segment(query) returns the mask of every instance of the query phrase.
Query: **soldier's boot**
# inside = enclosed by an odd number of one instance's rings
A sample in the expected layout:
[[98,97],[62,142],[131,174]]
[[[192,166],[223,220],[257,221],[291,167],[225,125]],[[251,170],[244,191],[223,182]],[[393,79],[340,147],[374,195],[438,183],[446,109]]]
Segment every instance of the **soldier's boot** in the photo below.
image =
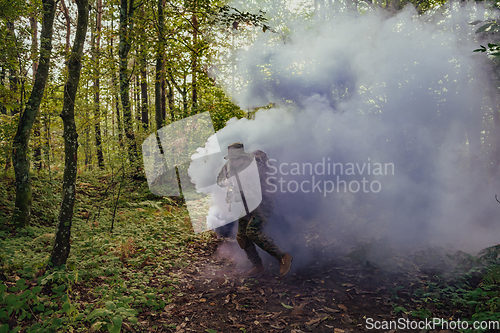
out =
[[255,266],[250,270],[244,273],[243,276],[247,278],[251,278],[261,276],[264,272],[265,270],[262,264]]
[[260,276],[264,273],[264,268],[262,264],[262,261],[256,250],[255,245],[245,236],[238,234],[236,237],[237,241],[240,246],[246,253],[248,258],[251,262],[253,264],[253,268],[247,272],[244,273],[243,276],[248,278]]
[[285,253],[283,257],[279,260],[280,276],[284,276],[285,275],[290,271],[291,267],[291,262],[293,261],[293,257],[287,253]]

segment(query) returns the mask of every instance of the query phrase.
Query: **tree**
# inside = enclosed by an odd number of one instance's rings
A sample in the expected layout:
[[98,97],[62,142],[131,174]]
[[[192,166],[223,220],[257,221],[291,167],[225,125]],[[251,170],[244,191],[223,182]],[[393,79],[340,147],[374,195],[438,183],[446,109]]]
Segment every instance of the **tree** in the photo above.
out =
[[120,39],[119,46],[119,59],[120,63],[119,67],[120,77],[120,95],[122,103],[124,129],[128,147],[129,155],[129,159],[132,164],[136,162],[138,157],[135,136],[133,131],[132,116],[129,93],[130,91],[130,78],[131,76],[128,69],[128,57],[131,46],[131,37],[133,26],[133,16],[135,9],[134,4],[134,0],[120,0],[120,20],[119,35]]
[[157,29],[158,38],[156,54],[156,61],[155,94],[155,115],[156,125],[157,129],[160,129],[165,119],[164,115],[164,111],[162,107],[162,87],[164,84],[165,78],[164,67],[164,21],[163,0],[158,0],[157,7],[158,20]]
[[71,228],[76,191],[76,181],[78,154],[78,137],[74,114],[76,94],[79,85],[82,63],[83,50],[88,22],[89,11],[88,0],[76,0],[78,9],[78,19],[74,42],[71,54],[68,63],[68,74],[64,89],[64,95],[63,108],[61,114],[64,126],[65,160],[65,165],[63,179],[63,193],[61,206],[59,214],[59,221],[55,241],[50,260],[50,262],[55,268],[65,264],[69,255],[70,247],[70,240]]
[[50,65],[50,60],[52,45],[53,24],[55,13],[55,0],[43,0],[43,14],[41,36],[41,45],[37,71],[31,94],[19,121],[18,128],[14,140],[12,148],[13,164],[15,172],[16,182],[16,193],[15,208],[13,216],[13,223],[19,227],[23,227],[28,225],[30,221],[32,200],[31,181],[29,170],[28,147],[30,136],[34,121],[42,99],[46,84]]
[[97,154],[98,165],[101,170],[104,169],[104,161],[102,147],[102,143],[100,123],[101,114],[100,109],[100,70],[99,66],[100,60],[101,21],[102,17],[102,0],[97,0],[96,17],[96,24],[93,32],[92,45],[92,52],[94,76],[94,121],[95,139]]

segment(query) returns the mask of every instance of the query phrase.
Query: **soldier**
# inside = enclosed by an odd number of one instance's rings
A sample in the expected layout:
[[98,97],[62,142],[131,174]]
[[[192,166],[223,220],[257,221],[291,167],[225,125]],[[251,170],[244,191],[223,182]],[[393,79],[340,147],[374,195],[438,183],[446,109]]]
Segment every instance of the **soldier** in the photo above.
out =
[[[267,165],[268,158],[265,153],[259,150],[250,153],[244,152],[244,144],[237,142],[228,146],[228,155],[224,158],[229,160],[223,167],[220,172],[217,179],[217,184],[222,187],[229,187],[227,200],[228,202],[242,200],[248,215],[246,215],[238,220],[238,229],[236,238],[239,245],[246,253],[248,258],[254,267],[243,275],[247,277],[254,277],[262,275],[264,271],[261,259],[255,247],[255,244],[275,258],[279,261],[280,276],[287,274],[291,268],[292,256],[276,246],[272,238],[262,231],[274,207],[274,201],[271,193],[265,190],[270,186],[266,183]],[[240,188],[241,198],[234,194],[234,189],[229,180],[233,176],[238,177],[238,173],[242,171],[251,164],[255,157],[259,173],[260,183],[262,195],[262,200],[259,206],[249,214],[245,197],[245,193]]]

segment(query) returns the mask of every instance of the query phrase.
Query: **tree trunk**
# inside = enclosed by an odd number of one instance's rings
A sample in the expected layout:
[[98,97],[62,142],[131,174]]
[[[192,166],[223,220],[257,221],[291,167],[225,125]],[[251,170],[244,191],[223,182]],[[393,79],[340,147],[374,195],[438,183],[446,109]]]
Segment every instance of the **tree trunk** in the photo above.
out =
[[59,214],[59,221],[55,241],[50,260],[53,267],[58,267],[65,264],[70,252],[70,242],[71,228],[76,191],[77,157],[78,143],[77,139],[78,137],[74,114],[75,100],[80,78],[83,49],[88,22],[88,0],[76,0],[78,8],[78,19],[76,33],[72,50],[68,63],[68,75],[64,90],[64,95],[63,108],[60,116],[62,117],[64,128],[65,156],[65,165],[63,179],[63,191],[62,202]]
[[[123,139],[121,123],[120,115],[119,100],[119,89],[116,81],[116,68],[114,60],[113,43],[113,37],[111,37],[110,42],[110,52],[112,80],[113,99],[114,103],[117,122],[117,127],[119,146],[123,148]],[[113,24],[114,22],[112,18],[111,23],[111,30],[113,30]]]
[[162,68],[161,73],[162,73],[161,80],[161,116],[163,121],[167,120],[166,119],[166,85],[165,60],[165,56],[164,56],[162,64]]
[[61,0],[61,5],[63,14],[65,18],[66,24],[66,32],[65,53],[65,58],[67,59],[69,55],[70,49],[70,44],[71,26],[69,12],[65,4],[65,0]]
[[[36,138],[35,142],[34,157],[34,163],[37,170],[40,171],[42,168],[42,151],[41,147],[42,145],[41,130],[40,132],[41,124],[40,117],[35,117],[34,132]],[[38,38],[37,33],[38,32],[37,25],[36,15],[34,14],[30,16],[30,24],[32,32],[32,39],[31,52],[33,59],[36,59]],[[35,60],[32,65],[32,78],[34,83],[38,65]]]
[[102,143],[100,121],[100,71],[99,65],[100,51],[100,37],[101,27],[102,5],[102,0],[97,0],[97,14],[95,32],[95,39],[92,40],[93,47],[92,54],[94,66],[94,109],[94,120],[95,140],[97,155],[98,166],[102,171],[104,168],[104,161],[102,147]]
[[[12,63],[7,65],[9,72],[8,78],[9,80],[9,88],[15,97],[16,96],[19,100],[23,96],[18,96],[18,88],[19,82],[18,77],[18,73],[16,68],[11,66],[14,61]],[[15,34],[14,23],[9,20],[6,24],[8,31],[8,37],[12,39],[12,43],[17,43]],[[10,151],[7,156],[5,170],[9,169],[12,163],[12,155]],[[19,107],[16,107],[11,110],[11,115],[18,114],[20,110]],[[7,60],[12,60],[11,58]]]
[[135,135],[133,131],[132,116],[130,101],[130,80],[128,68],[128,55],[131,47],[130,40],[130,34],[133,26],[132,19],[134,9],[133,4],[133,0],[120,0],[120,27],[119,32],[120,40],[119,44],[120,74],[120,94],[122,103],[123,115],[123,122],[128,149],[130,162],[134,165],[137,160],[137,149],[135,139]]
[[13,162],[16,179],[16,196],[15,207],[13,217],[13,223],[19,227],[24,227],[28,225],[30,221],[32,200],[31,181],[29,172],[28,147],[31,131],[37,111],[39,108],[46,84],[50,63],[50,57],[52,46],[52,40],[53,24],[55,13],[55,0],[43,0],[43,15],[41,37],[41,47],[39,60],[39,64],[31,94],[24,111],[19,121],[18,127],[13,144]]
[[[175,119],[174,116],[174,93],[172,85],[169,80],[165,79],[166,82],[168,86],[168,96],[167,96],[170,113],[172,123]],[[167,71],[171,71],[170,67]]]
[[[8,64],[9,74],[9,83],[10,89],[14,96],[18,96],[19,90],[19,77],[18,68],[17,68],[11,64]],[[8,36],[13,39],[13,43],[17,44],[16,39],[17,39],[15,33],[14,22],[8,21],[6,25],[8,30]],[[21,108],[17,107],[12,109],[11,115],[19,114]],[[18,101],[19,101],[21,97],[20,95]],[[12,60],[14,59],[9,59]]]
[[162,83],[164,79],[164,54],[163,50],[164,28],[163,0],[158,0],[157,11],[158,9],[158,38],[156,60],[156,65],[155,69],[156,73],[155,82],[155,113],[156,127],[158,131],[163,125],[164,118],[163,117],[161,95],[162,97]]
[[141,118],[144,130],[148,128],[149,121],[148,112],[148,106],[147,83],[147,65],[146,52],[143,50],[141,50],[141,72],[140,70],[141,78]]
[[[194,12],[192,16],[193,36],[193,44],[192,67],[192,114],[196,114],[197,112],[198,99],[197,92],[197,76],[198,48],[197,44],[198,28],[198,22],[197,17]],[[196,0],[195,0],[194,4],[193,13],[196,9]]]
[[[4,84],[5,76],[5,70],[2,66],[2,68],[0,68],[0,84],[5,90],[5,82]],[[7,115],[7,109],[4,104],[0,102],[0,113]]]

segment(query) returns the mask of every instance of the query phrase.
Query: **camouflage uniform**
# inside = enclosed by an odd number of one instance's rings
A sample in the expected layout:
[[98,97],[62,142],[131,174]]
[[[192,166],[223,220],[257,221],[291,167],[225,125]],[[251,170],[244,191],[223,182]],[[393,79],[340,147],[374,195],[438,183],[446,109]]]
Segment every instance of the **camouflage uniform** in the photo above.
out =
[[[249,214],[239,219],[237,236],[236,237],[239,245],[246,253],[248,258],[255,267],[262,266],[262,261],[255,247],[257,245],[276,259],[281,260],[285,254],[274,242],[272,238],[263,231],[268,219],[271,214],[274,207],[274,200],[271,193],[267,191],[270,187],[266,182],[268,168],[266,164],[268,160],[264,152],[257,150],[250,154],[245,153],[244,157],[250,160],[255,157],[259,173],[262,195],[262,201],[258,207]],[[229,171],[229,166],[230,160],[223,167],[218,176],[217,181],[218,185],[223,188],[225,180],[233,176]]]

